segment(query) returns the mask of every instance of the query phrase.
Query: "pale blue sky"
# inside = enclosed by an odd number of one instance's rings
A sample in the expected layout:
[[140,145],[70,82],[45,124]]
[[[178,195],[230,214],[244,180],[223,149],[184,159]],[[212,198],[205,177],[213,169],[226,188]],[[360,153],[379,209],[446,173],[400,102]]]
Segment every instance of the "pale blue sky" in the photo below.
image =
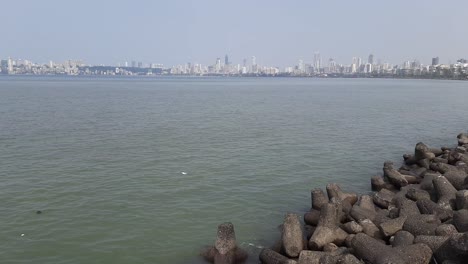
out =
[[437,1],[433,0],[352,1],[274,0],[238,0],[234,1],[210,0],[168,0],[160,1],[138,0],[129,1],[93,0],[70,1],[64,0],[0,0],[2,23],[0,30],[0,57],[29,58],[37,62],[62,61],[69,59],[82,59],[89,63],[114,64],[131,60],[171,65],[189,62],[211,64],[228,53],[232,62],[239,63],[255,54],[258,63],[278,66],[295,65],[300,58],[311,63],[315,51],[319,51],[324,61],[331,57],[342,63],[349,64],[353,56],[359,56],[366,60],[369,53],[373,53],[376,59],[400,64],[403,60],[417,59],[424,63],[430,63],[431,56],[439,56],[442,63],[452,62],[461,57],[468,58],[468,0]]

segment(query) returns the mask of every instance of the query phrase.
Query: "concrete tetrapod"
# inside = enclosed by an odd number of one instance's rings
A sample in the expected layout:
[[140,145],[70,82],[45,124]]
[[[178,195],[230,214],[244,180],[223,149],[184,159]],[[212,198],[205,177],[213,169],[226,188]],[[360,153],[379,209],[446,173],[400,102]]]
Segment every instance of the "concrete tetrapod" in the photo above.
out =
[[452,209],[456,207],[456,195],[457,191],[449,181],[443,176],[439,176],[435,178],[434,177],[433,182],[434,186],[438,199],[437,203],[444,208],[448,209]]
[[459,133],[461,134],[457,135],[458,143],[459,147],[460,146],[467,144],[468,144],[468,134],[463,133]]
[[244,263],[248,257],[247,253],[243,250],[237,247],[236,242],[236,238],[234,230],[234,227],[232,223],[227,222],[219,225],[217,233],[216,241],[214,246],[206,248],[201,254],[206,261],[217,264],[233,264]]
[[259,258],[263,264],[297,264],[297,262],[286,257],[270,249],[263,249],[260,253]]
[[340,201],[348,201],[352,206],[356,203],[358,199],[358,195],[355,193],[347,193],[341,190],[340,186],[335,183],[331,183],[326,186],[326,188],[329,199],[336,198]]
[[436,258],[439,263],[447,263],[443,261],[446,261],[452,263],[461,263],[459,264],[467,263],[468,257],[468,234],[466,233],[464,234],[454,234],[434,252]]
[[337,245],[341,245],[344,241],[348,235],[345,231],[338,227],[339,221],[339,215],[342,210],[341,204],[337,202],[330,202],[322,207],[320,218],[319,222],[316,229],[314,233],[310,239],[308,244],[310,249],[317,250],[322,249],[325,245],[329,243],[333,243]]
[[329,199],[325,194],[322,189],[318,188],[311,190],[311,196],[312,208],[318,210],[320,210],[321,209],[323,205],[327,204],[329,201]]
[[377,264],[386,264],[390,263],[395,264],[407,264],[411,263],[418,264],[427,264],[430,262],[432,255],[431,249],[425,244],[415,244],[407,246],[393,247],[388,246],[379,242],[375,239],[363,233],[359,233],[352,239],[351,245],[354,250],[356,256],[370,263]]
[[295,214],[287,214],[284,221],[283,226],[282,239],[282,243],[283,249],[286,255],[292,258],[298,257],[300,253],[304,248],[304,233],[299,220],[299,216]]

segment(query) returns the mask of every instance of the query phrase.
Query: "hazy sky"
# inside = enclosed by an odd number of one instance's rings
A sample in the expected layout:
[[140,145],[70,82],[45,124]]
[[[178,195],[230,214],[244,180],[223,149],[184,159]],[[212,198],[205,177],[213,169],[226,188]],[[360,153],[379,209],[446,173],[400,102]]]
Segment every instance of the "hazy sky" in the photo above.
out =
[[166,0],[162,1],[138,0],[127,1],[111,0],[81,0],[77,1],[59,0],[0,0],[2,26],[0,28],[0,57],[29,58],[36,62],[61,61],[68,59],[81,59],[90,64],[115,64],[133,60],[148,63],[162,63],[167,66],[189,62],[208,64],[214,64],[217,57],[223,58],[226,53],[234,63],[242,63],[242,59],[256,55],[258,63],[278,66],[295,65],[300,58],[311,63],[314,52],[319,51],[324,62],[331,57],[342,63],[349,64],[353,56],[359,56],[366,60],[369,53],[373,53],[376,59],[393,63],[400,63],[405,60],[417,59],[424,63],[429,63],[432,56],[439,56],[442,63],[454,62],[461,57],[468,58],[468,0],[394,0],[390,1],[362,0],[346,1],[280,0],[238,0],[234,1],[214,0]]

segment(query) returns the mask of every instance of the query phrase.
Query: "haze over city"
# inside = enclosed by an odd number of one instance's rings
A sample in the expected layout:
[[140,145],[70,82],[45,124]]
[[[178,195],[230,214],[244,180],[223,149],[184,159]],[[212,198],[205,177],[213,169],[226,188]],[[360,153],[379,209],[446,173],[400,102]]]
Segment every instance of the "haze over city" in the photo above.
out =
[[213,64],[216,58],[229,54],[230,60],[236,63],[242,63],[243,59],[256,55],[258,63],[278,66],[295,65],[299,59],[309,62],[313,60],[314,52],[320,52],[323,59],[332,58],[343,63],[350,63],[352,58],[357,56],[365,58],[370,54],[374,54],[375,58],[395,64],[414,59],[430,65],[432,57],[439,56],[441,63],[451,63],[462,57],[467,57],[466,44],[468,40],[464,20],[468,6],[467,1],[404,1],[400,0],[388,2],[362,1],[319,2],[302,0],[285,3],[281,1],[143,1],[86,1],[73,2],[53,0],[37,1],[29,0],[20,2],[2,1],[3,19],[7,24],[0,29],[4,41],[0,47],[0,57],[27,58],[38,62],[63,61],[70,59],[80,59],[92,64],[102,64],[113,65],[127,61],[137,61],[161,63],[165,65],[174,65],[189,62],[207,64]]

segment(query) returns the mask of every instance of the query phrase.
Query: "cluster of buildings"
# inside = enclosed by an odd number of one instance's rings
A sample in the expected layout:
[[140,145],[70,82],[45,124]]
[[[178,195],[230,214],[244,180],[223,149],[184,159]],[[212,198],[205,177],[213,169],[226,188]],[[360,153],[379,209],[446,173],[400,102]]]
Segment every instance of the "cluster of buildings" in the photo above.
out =
[[154,63],[145,64],[141,62],[132,61],[131,65],[127,62],[113,66],[97,65],[99,66],[87,65],[78,60],[71,60],[61,63],[50,62],[43,64],[38,64],[28,60],[7,58],[0,61],[0,74],[19,75],[138,75],[178,75],[201,76],[287,76],[310,77],[390,77],[413,78],[433,78],[468,79],[468,60],[460,59],[454,64],[440,64],[438,57],[432,58],[432,65],[425,65],[416,60],[406,61],[399,65],[394,65],[374,59],[374,55],[370,54],[365,61],[359,57],[353,57],[349,64],[338,63],[332,58],[323,62],[320,53],[316,52],[313,57],[313,61],[308,63],[303,60],[299,60],[297,65],[281,68],[274,66],[264,66],[257,63],[257,59],[254,55],[249,60],[243,59],[242,64],[231,63],[227,54],[224,59],[218,58],[210,65],[204,65],[196,63],[188,63],[165,68],[162,64]]
[[281,72],[278,67],[266,66],[262,66],[257,64],[257,60],[255,56],[252,56],[250,60],[244,59],[242,64],[235,64],[230,61],[228,55],[225,55],[223,62],[221,58],[217,58],[215,63],[211,65],[194,64],[188,63],[183,65],[179,65],[171,67],[168,72],[169,74],[178,75],[217,75],[240,76],[258,76],[256,75],[274,76],[279,75]]
[[81,61],[77,61],[69,60],[63,63],[57,64],[51,61],[45,64],[38,64],[33,62],[29,60],[17,59],[8,58],[0,60],[0,74],[19,75],[77,75],[81,73],[80,69],[86,65]]
[[459,59],[455,64],[440,64],[438,57],[432,58],[432,65],[424,65],[417,60],[409,61],[405,61],[399,65],[395,65],[385,62],[383,64],[380,60],[375,61],[373,53],[369,55],[366,62],[359,57],[353,57],[350,64],[339,64],[331,57],[324,66],[319,53],[315,53],[313,62],[308,64],[303,62],[303,60],[299,60],[298,65],[294,67],[287,67],[284,72],[291,75],[296,76],[347,77],[411,77],[457,78],[466,79],[468,71],[468,61],[465,59]]

